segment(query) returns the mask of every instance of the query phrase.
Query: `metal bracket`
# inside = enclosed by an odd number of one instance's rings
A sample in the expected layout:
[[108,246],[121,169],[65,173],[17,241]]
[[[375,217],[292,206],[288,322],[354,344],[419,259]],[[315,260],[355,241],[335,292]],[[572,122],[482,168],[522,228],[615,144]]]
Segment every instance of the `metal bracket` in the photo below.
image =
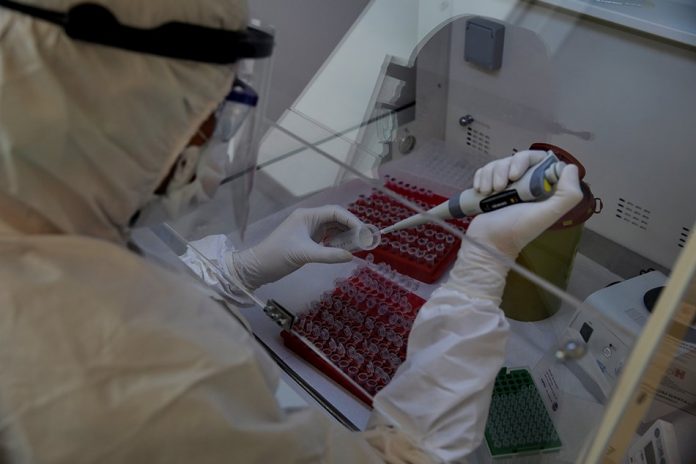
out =
[[296,319],[296,316],[273,299],[267,300],[267,303],[263,310],[265,314],[269,316],[275,323],[285,330],[291,330]]
[[399,95],[391,101],[387,102],[379,102],[381,107],[392,110],[399,108],[405,108],[396,113],[396,120],[397,127],[401,127],[415,120],[416,116],[415,108],[416,96],[416,82],[417,74],[415,66],[411,67],[400,65],[392,61],[387,66],[385,75],[404,82],[404,85]]

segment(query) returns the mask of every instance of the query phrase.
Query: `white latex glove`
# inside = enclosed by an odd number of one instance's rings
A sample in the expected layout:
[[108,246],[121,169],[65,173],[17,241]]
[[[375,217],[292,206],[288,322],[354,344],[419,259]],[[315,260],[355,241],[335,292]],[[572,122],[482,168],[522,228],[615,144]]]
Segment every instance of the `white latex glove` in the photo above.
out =
[[297,209],[265,239],[257,245],[247,250],[226,253],[225,260],[229,272],[234,273],[249,290],[253,290],[264,284],[275,281],[309,263],[336,263],[347,262],[352,259],[352,253],[343,249],[325,246],[319,243],[331,231],[340,231],[362,226],[362,222],[350,212],[339,206],[330,205],[309,209]]
[[[468,238],[489,247],[514,260],[524,247],[559,219],[582,199],[577,166],[567,165],[563,170],[553,195],[544,201],[517,204],[494,211],[478,215],[471,223],[467,233]],[[471,296],[490,299],[499,304],[509,266],[483,249],[465,241],[460,249],[457,262],[446,285],[464,291]],[[519,179],[529,167],[541,161],[547,154],[543,151],[521,151],[512,156],[491,162],[476,172],[474,178],[474,188],[481,193],[488,194],[504,190],[508,183]]]

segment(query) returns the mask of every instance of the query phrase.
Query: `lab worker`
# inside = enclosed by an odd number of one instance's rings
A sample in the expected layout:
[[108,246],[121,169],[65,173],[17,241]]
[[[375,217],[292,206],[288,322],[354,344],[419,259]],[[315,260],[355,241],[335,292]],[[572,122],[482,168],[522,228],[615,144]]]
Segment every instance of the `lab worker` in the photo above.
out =
[[[349,432],[314,408],[282,410],[273,396],[279,381],[278,368],[254,339],[241,315],[195,278],[173,272],[147,260],[127,246],[130,222],[157,199],[169,198],[174,205],[210,194],[197,176],[180,176],[181,171],[204,163],[205,144],[194,150],[188,145],[229,91],[234,77],[234,66],[193,48],[144,47],[138,40],[107,44],[70,37],[60,22],[75,0],[23,0],[29,8],[4,0],[0,2],[0,462],[39,463],[208,463],[371,462],[414,463],[462,461],[481,442],[493,381],[502,362],[508,325],[498,306],[508,266],[494,254],[514,258],[520,249],[581,199],[576,168],[565,168],[553,197],[541,203],[520,205],[482,215],[472,222],[468,235],[485,246],[464,243],[448,280],[423,307],[409,337],[407,358],[391,382],[376,396],[370,426],[363,432]],[[227,250],[222,259],[228,272],[250,289],[279,278],[309,261],[340,262],[349,258],[343,251],[324,247],[314,241],[318,229],[331,224],[354,225],[358,220],[337,206],[294,211],[280,227],[283,234],[272,234],[251,250]],[[146,2],[103,0],[99,2],[125,26],[147,30],[171,21],[231,31],[244,29],[248,17],[241,0],[153,0]],[[525,152],[488,164],[476,174],[476,187],[485,193],[499,189],[538,159],[538,152]],[[71,21],[98,20],[91,11],[77,13]],[[97,35],[112,29],[99,26]]]

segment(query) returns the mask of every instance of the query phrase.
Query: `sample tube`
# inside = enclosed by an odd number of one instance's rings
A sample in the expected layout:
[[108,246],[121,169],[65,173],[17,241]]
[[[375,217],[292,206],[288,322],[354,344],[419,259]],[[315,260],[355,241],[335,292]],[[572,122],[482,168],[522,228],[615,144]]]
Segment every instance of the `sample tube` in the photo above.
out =
[[381,240],[381,235],[379,230],[375,225],[365,224],[363,226],[350,229],[328,238],[323,243],[328,246],[345,249],[351,252],[367,250],[371,250],[377,247]]
[[329,340],[330,336],[328,329],[324,328],[323,328],[320,333],[320,337],[322,341],[326,341]]
[[367,317],[365,320],[365,326],[368,330],[372,330],[373,329],[375,324],[375,320],[371,317]]

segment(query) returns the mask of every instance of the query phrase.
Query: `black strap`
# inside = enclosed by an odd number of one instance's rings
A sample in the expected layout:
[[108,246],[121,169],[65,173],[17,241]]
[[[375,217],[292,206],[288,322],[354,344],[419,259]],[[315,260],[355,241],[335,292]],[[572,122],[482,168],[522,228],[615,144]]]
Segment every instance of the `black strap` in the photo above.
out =
[[172,21],[150,29],[137,28],[121,24],[111,11],[101,5],[85,3],[74,6],[67,13],[63,13],[31,6],[8,0],[0,0],[0,6],[44,20],[63,27],[67,35],[74,39],[137,52],[172,58],[219,64],[232,64],[240,59],[251,58],[263,58],[271,55],[274,44],[273,36],[260,30],[250,27],[243,31],[234,31],[206,27],[187,23]]

